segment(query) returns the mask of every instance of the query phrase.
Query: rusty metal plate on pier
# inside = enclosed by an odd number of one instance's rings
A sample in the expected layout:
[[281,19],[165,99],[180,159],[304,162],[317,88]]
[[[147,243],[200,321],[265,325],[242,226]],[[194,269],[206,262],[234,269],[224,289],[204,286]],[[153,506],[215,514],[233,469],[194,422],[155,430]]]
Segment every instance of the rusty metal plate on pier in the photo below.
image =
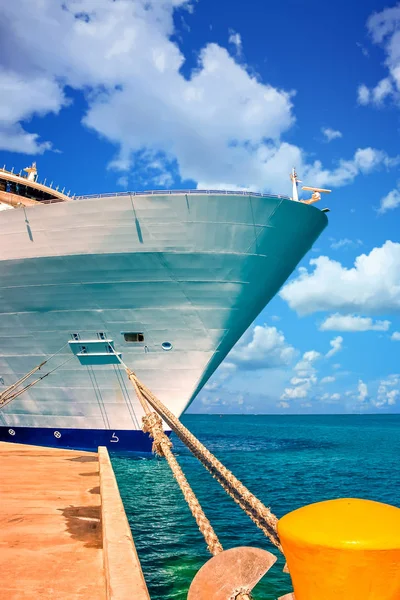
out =
[[248,594],[277,560],[273,554],[261,549],[250,547],[238,547],[224,551],[210,559],[198,572],[193,580],[188,593],[188,600],[233,600],[240,594]]

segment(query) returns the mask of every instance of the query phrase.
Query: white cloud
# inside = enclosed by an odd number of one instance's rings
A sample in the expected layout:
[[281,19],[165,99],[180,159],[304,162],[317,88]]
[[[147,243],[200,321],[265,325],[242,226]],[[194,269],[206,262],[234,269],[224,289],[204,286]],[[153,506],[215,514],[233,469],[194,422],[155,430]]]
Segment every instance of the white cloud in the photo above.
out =
[[377,213],[383,214],[388,211],[397,208],[400,204],[400,193],[399,189],[394,189],[381,199],[379,208]]
[[263,369],[280,367],[289,365],[295,357],[296,351],[291,345],[287,343],[283,334],[274,327],[256,325],[245,333],[234,348],[232,349],[227,358],[227,362],[233,362],[241,368],[250,370],[257,369]]
[[392,390],[387,393],[387,401],[388,405],[392,405],[396,404],[397,399],[400,394],[400,391],[398,390]]
[[381,247],[374,248],[369,254],[363,254],[357,257],[352,268],[345,268],[340,262],[332,260],[325,256],[310,260],[310,264],[313,270],[302,269],[299,276],[286,285],[280,293],[281,297],[295,310],[300,314],[309,314],[319,311],[361,312],[365,314],[384,313],[395,313],[400,311],[400,244],[388,241]]
[[301,372],[305,372],[309,373],[313,371],[314,368],[313,363],[321,358],[321,354],[315,350],[311,350],[304,353],[302,358],[294,367],[295,371]]
[[359,103],[364,105],[371,104],[380,107],[387,98],[391,97],[397,102],[399,101],[400,79],[400,5],[398,4],[394,7],[385,9],[380,12],[373,13],[369,18],[367,24],[367,28],[374,44],[382,45],[386,56],[385,64],[388,70],[387,76],[380,80],[374,87],[369,88],[363,83],[358,89],[358,99]]
[[393,91],[392,83],[389,78],[384,78],[373,88],[372,93],[372,99],[375,104],[378,105],[382,104],[386,97],[390,95]]
[[364,105],[372,104],[378,107],[383,105],[385,99],[393,93],[393,86],[389,78],[384,78],[373,88],[369,88],[364,84],[360,85],[358,89],[358,104],[366,106]]
[[399,385],[400,385],[400,375],[398,374],[392,374],[388,376],[386,380],[382,380],[381,383],[381,384],[389,387],[393,387]]
[[367,105],[370,101],[370,91],[365,84],[361,84],[358,88],[358,93],[357,91],[358,97],[358,103],[362,105]]
[[[291,164],[301,164],[302,149],[281,142],[281,136],[295,122],[292,110],[292,92],[274,88],[248,72],[246,66],[238,64],[226,49],[216,44],[208,44],[200,50],[196,67],[187,78],[180,71],[186,59],[172,38],[174,32],[174,12],[190,6],[186,0],[166,0],[162,2],[90,0],[16,0],[2,5],[3,21],[11,23],[2,42],[14,50],[7,58],[7,69],[13,79],[26,80],[29,89],[34,77],[52,90],[41,102],[31,101],[29,91],[24,95],[26,106],[23,113],[11,114],[0,124],[4,135],[19,123],[20,118],[59,110],[63,101],[60,86],[68,86],[86,93],[88,108],[83,120],[85,125],[116,145],[119,151],[111,167],[127,171],[140,159],[150,163],[156,158],[164,164],[176,160],[180,175],[184,179],[192,179],[206,186],[213,184],[262,189],[267,184],[282,191],[282,177],[286,183]],[[10,106],[10,98],[4,93],[0,102],[3,112]],[[242,42],[236,32],[230,35],[237,50]],[[18,148],[25,152],[26,146],[22,138]]]
[[328,127],[324,127],[320,129],[322,133],[325,137],[328,142],[329,142],[335,139],[342,138],[343,136],[342,132],[333,129]]
[[[88,105],[82,123],[117,147],[117,154],[110,164],[110,168],[127,172],[140,165],[140,172],[148,172],[146,183],[154,180],[162,185],[171,185],[170,166],[184,180],[194,180],[199,187],[266,190],[284,193],[291,167],[296,164],[298,171],[314,185],[342,186],[353,182],[357,175],[370,173],[379,167],[390,167],[396,162],[379,149],[359,148],[351,159],[341,160],[331,170],[317,161],[310,163],[304,150],[281,139],[295,121],[293,110],[293,91],[275,88],[254,75],[224,48],[214,43],[206,44],[199,53],[196,67],[186,77],[181,73],[186,60],[175,40],[175,11],[193,11],[193,4],[184,0],[165,0],[159,2],[115,0],[16,0],[2,3],[2,22],[11,24],[2,34],[2,44],[13,51],[3,55],[4,69],[0,78],[0,85],[7,81],[12,93],[0,95],[0,147],[16,151],[37,153],[51,148],[51,141],[41,141],[36,134],[23,130],[21,123],[32,116],[58,112],[67,102],[65,95],[70,87],[83,93]],[[237,50],[242,46],[238,32],[231,32],[231,40]]]
[[368,397],[368,388],[366,383],[365,383],[361,380],[359,380],[358,385],[358,401],[363,403],[364,402],[365,402]]
[[280,401],[282,402],[279,402],[277,406],[281,408],[282,408],[286,409],[290,407],[290,404],[289,403],[285,401]]
[[0,88],[2,92],[0,96],[0,148],[10,151],[22,151],[28,154],[39,154],[51,148],[51,142],[40,141],[38,135],[26,132],[18,122],[28,120],[34,116],[42,116],[51,112],[57,114],[63,105],[68,103],[59,84],[53,79],[48,79],[39,75],[35,76],[27,74],[23,76],[0,67]]
[[236,371],[237,367],[233,364],[226,360],[221,363],[221,364],[213,375],[204,387],[204,390],[209,391],[213,391],[221,389],[223,385]]
[[389,157],[386,152],[369,147],[357,149],[352,159],[345,160],[343,159],[339,160],[338,166],[333,170],[324,169],[320,161],[315,161],[314,164],[306,168],[304,178],[307,177],[315,186],[329,185],[333,187],[339,187],[347,185],[353,182],[356,176],[360,174],[368,174],[381,167],[391,168],[399,164],[400,160],[399,157]]
[[360,42],[356,42],[356,46],[359,47],[364,57],[369,57],[369,52],[367,48],[362,44]]
[[338,336],[333,339],[330,342],[331,349],[328,351],[325,357],[330,358],[342,349],[343,339],[341,336]]
[[306,398],[312,387],[317,383],[316,370],[314,364],[317,361],[321,358],[321,354],[315,350],[311,350],[304,353],[301,359],[297,363],[294,368],[296,375],[291,378],[290,382],[293,387],[286,387],[281,396],[281,400],[287,399],[292,400],[302,398]]
[[400,341],[400,332],[396,331],[392,333],[391,338],[392,341]]
[[236,55],[241,55],[242,51],[242,42],[241,35],[237,32],[233,31],[235,30],[230,29],[229,32],[229,43],[234,45],[236,50]]
[[398,396],[400,395],[400,391],[397,389],[392,389],[388,390],[387,388],[388,382],[381,381],[378,389],[377,396],[375,400],[371,400],[371,404],[377,408],[381,408],[385,406],[392,406],[396,404]]
[[[315,363],[323,358],[323,356],[319,351],[311,350],[304,353],[301,358],[294,367],[294,375],[290,380],[291,387],[286,387],[281,396],[281,400],[294,400],[308,397],[311,391],[315,391],[315,389],[318,384],[317,371]],[[343,338],[340,335],[330,341],[331,348],[327,353],[324,358],[329,359],[342,349]],[[320,384],[327,384],[335,381],[335,377],[331,376],[327,376],[321,379]],[[327,397],[330,397],[328,393]]]
[[118,178],[117,183],[120,186],[125,189],[127,189],[128,185],[128,177],[126,176],[122,176]]
[[321,385],[322,384],[332,383],[335,382],[336,378],[333,376],[325,376],[327,377],[323,377],[320,381]]
[[382,321],[380,320],[374,321],[370,318],[353,315],[341,315],[337,313],[327,317],[319,327],[320,331],[338,331],[349,332],[372,331],[388,331],[391,324],[391,322],[387,320]]
[[335,393],[331,394],[329,393],[325,393],[318,397],[318,399],[323,402],[329,404],[331,403],[335,404],[336,403],[340,400],[341,396],[339,393]]
[[348,238],[342,238],[338,240],[331,238],[331,243],[330,247],[335,250],[352,246],[359,246],[363,245],[363,243],[360,239],[352,240]]
[[285,388],[285,389],[281,397],[283,399],[289,399],[291,400],[296,399],[303,398],[307,397],[311,384],[309,381],[305,381],[304,383],[295,387],[291,388]]

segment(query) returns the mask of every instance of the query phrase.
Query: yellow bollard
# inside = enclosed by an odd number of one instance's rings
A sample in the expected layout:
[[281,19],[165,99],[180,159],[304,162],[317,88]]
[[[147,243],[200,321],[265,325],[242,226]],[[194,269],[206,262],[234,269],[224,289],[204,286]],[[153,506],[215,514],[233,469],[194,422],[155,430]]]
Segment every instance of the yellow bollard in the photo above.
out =
[[293,583],[295,600],[400,600],[400,509],[386,504],[360,499],[340,499],[308,505],[286,515],[278,522],[278,531]]

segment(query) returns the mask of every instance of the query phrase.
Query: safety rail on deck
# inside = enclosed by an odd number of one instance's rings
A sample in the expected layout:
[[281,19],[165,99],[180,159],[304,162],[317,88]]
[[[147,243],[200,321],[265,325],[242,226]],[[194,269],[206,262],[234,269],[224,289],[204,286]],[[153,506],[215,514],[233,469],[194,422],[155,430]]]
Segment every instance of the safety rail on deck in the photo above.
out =
[[154,190],[148,191],[126,192],[117,192],[113,193],[97,194],[74,196],[73,199],[77,200],[95,198],[102,198],[120,196],[136,196],[159,195],[174,195],[179,194],[202,195],[207,194],[230,195],[265,197],[270,197],[284,199],[292,199],[285,195],[281,195],[267,194],[258,192],[244,191],[214,190],[193,190]]

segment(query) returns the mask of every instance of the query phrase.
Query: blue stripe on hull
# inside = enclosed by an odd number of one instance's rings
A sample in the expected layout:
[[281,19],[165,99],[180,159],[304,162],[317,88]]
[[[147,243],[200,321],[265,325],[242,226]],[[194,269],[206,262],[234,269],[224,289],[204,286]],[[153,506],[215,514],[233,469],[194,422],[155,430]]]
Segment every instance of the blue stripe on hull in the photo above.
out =
[[[74,449],[90,451],[97,451],[98,446],[106,446],[111,452],[133,452],[141,454],[151,454],[152,441],[148,434],[146,434],[139,430],[115,430],[93,429],[61,429],[26,427],[17,427],[13,428],[1,426],[0,429],[0,441],[68,449]],[[169,435],[171,432],[165,432]]]

